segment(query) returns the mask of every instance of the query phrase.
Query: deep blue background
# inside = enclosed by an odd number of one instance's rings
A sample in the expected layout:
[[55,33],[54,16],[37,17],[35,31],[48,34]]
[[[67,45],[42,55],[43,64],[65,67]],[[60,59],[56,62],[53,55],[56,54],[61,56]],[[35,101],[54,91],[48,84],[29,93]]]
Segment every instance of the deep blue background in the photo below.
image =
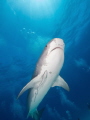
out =
[[[70,93],[61,88],[57,87],[51,88],[50,90],[41,103],[38,109],[44,107],[46,108],[42,116],[42,120],[78,120],[79,117],[82,120],[90,120],[90,112],[86,103],[90,103],[90,0],[17,0],[19,1],[11,0],[1,0],[0,3],[0,120],[25,120],[27,115],[26,100],[27,92],[21,96],[18,100],[16,99],[19,92],[22,88],[31,78],[37,62],[41,54],[43,49],[48,42],[53,38],[58,37],[63,39],[65,43],[65,61],[62,69],[60,74],[66,81],[70,87]],[[28,119],[31,120],[31,118]]]

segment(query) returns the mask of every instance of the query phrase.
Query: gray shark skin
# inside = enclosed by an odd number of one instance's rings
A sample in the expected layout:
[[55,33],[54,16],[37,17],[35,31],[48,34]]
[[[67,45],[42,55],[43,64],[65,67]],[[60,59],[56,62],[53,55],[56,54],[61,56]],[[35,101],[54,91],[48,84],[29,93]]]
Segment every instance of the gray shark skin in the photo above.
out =
[[59,76],[59,74],[64,62],[64,47],[65,45],[63,40],[59,38],[55,38],[51,40],[46,46],[38,62],[37,63],[36,68],[34,73],[33,78],[20,92],[18,96],[19,97],[27,90],[29,89],[27,100],[28,108],[28,113],[27,117],[31,116],[34,120],[40,120],[40,114],[37,110],[37,108],[40,103],[51,87],[58,86],[62,87],[68,91],[69,91],[69,87],[67,83],[64,80],[64,79]]

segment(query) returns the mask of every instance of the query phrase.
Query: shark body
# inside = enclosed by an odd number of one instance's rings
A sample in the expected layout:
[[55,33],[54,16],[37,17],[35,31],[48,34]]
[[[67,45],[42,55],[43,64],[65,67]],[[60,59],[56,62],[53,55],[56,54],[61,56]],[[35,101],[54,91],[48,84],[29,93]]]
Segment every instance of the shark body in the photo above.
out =
[[67,83],[64,80],[64,79],[59,76],[59,74],[64,62],[64,45],[65,45],[62,39],[59,38],[55,38],[51,40],[46,46],[36,66],[36,67],[33,78],[21,91],[18,96],[18,97],[22,95],[23,93],[24,92],[29,89],[27,100],[28,106],[28,115],[27,117],[31,116],[34,120],[40,120],[40,114],[37,110],[37,108],[40,103],[51,87],[58,86],[62,87],[67,90],[69,91],[69,87]]

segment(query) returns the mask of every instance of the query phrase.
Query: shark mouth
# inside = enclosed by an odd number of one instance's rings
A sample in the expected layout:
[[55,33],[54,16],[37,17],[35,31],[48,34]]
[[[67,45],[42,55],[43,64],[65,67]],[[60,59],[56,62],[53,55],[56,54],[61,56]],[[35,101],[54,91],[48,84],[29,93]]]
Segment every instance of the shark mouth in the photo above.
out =
[[51,50],[51,52],[55,50],[55,49],[59,49],[64,50],[60,47],[55,47],[55,48]]

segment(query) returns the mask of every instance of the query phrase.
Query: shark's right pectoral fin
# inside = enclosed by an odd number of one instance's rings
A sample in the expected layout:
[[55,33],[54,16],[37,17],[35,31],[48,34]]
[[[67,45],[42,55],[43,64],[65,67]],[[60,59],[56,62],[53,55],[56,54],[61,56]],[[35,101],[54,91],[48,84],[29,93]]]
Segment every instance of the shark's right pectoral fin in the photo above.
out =
[[34,78],[24,87],[23,88],[20,92],[17,98],[18,98],[27,90],[34,87],[35,88],[36,86],[36,88],[41,84],[42,84],[47,77],[48,73],[47,70],[45,71]]
[[24,87],[23,88],[20,92],[17,98],[18,98],[27,90],[34,87],[36,83],[37,85],[40,79],[39,78],[41,77],[38,76],[33,79]]
[[64,79],[59,76],[58,76],[56,80],[52,86],[52,87],[59,86],[67,90],[68,91],[70,91],[70,89],[68,85],[64,80]]

